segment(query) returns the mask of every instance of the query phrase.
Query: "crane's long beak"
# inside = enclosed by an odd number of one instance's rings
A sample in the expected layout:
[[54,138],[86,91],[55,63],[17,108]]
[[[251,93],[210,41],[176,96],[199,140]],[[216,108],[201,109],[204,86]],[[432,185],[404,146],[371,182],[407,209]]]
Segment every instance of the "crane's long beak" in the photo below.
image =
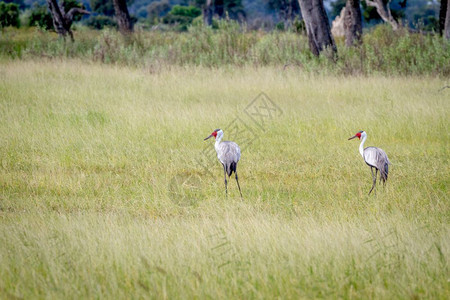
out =
[[204,140],[206,140],[212,137],[213,135],[211,133],[211,135],[205,138]]
[[349,140],[356,138],[357,136],[356,135],[348,139]]

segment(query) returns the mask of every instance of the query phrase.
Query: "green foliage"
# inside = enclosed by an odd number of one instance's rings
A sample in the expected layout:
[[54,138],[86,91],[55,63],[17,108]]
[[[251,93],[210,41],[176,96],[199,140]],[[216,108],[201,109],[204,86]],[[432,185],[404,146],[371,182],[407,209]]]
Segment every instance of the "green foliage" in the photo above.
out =
[[347,0],[338,0],[330,2],[331,8],[329,15],[330,19],[333,20],[338,16],[339,16],[342,10],[346,5]]
[[48,10],[47,6],[45,5],[39,5],[35,4],[31,10],[31,12],[29,18],[29,26],[38,26],[46,30],[52,29],[53,27],[53,20],[51,14]]
[[117,27],[117,23],[114,19],[113,17],[101,15],[96,15],[98,16],[91,16],[87,19],[86,19],[85,23],[88,27],[100,30],[107,27],[111,27],[115,28]]
[[[76,0],[63,0],[62,3],[64,10],[67,13],[70,9],[75,8],[85,8],[84,5]],[[75,15],[73,20],[76,21],[77,21],[81,20],[82,16],[83,15]]]
[[185,17],[192,18],[192,19],[200,15],[201,15],[201,10],[193,6],[187,6],[175,5],[175,7],[174,5],[169,13],[170,14],[174,16],[181,16]]
[[229,19],[242,21],[244,20],[246,15],[243,4],[242,5],[242,0],[217,0],[213,3],[215,3],[215,9],[214,14],[216,14],[221,18],[229,18]]
[[[25,10],[23,9],[27,8],[27,3],[26,5],[25,0],[3,0],[3,2],[8,3],[13,3],[19,5],[20,10]],[[33,0],[29,0],[27,1],[31,1]],[[39,0],[42,1],[44,0]]]
[[279,20],[284,21],[293,21],[295,18],[300,16],[300,8],[298,0],[264,0],[267,2],[267,6],[270,10],[275,12],[278,14]]
[[0,27],[6,27],[10,26],[15,27],[20,27],[19,10],[19,5],[14,3],[10,3],[0,2]]
[[[361,1],[362,13],[363,21],[364,21],[370,24],[375,24],[381,22],[381,18],[378,13],[376,8],[371,6],[368,6],[365,1]],[[390,7],[392,15],[396,20],[400,20],[405,17],[405,13],[403,8],[399,5],[396,3],[390,2]],[[386,6],[388,2],[387,0],[383,0]]]
[[[30,15],[28,19],[28,26],[38,26],[46,30],[53,29],[53,21],[52,16],[48,9],[47,5],[40,5],[35,3],[30,11]],[[76,0],[63,0],[62,3],[65,12],[68,12],[72,8],[76,7],[80,8],[84,8],[84,6]],[[79,21],[83,17],[79,15],[75,15],[74,18],[75,21]]]
[[[213,15],[214,15],[221,19],[227,18],[229,19],[242,21],[246,18],[246,14],[242,0],[213,0]],[[194,0],[192,4],[199,8],[203,8],[206,4],[206,0]]]
[[[7,30],[0,38],[0,43],[4,48],[0,54],[7,57],[25,56],[30,58],[35,57],[66,57],[142,67],[149,64],[181,65],[197,65],[209,67],[216,67],[225,65],[282,66],[300,66],[305,72],[356,75],[384,74],[389,75],[431,75],[450,76],[450,66],[449,43],[436,35],[426,35],[400,30],[395,32],[387,25],[380,25],[363,35],[363,43],[360,48],[350,49],[344,46],[343,40],[337,39],[339,58],[335,64],[324,58],[313,57],[309,48],[307,37],[292,31],[280,32],[265,32],[247,31],[234,21],[218,20],[216,29],[199,26],[190,26],[185,33],[150,31],[138,31],[131,38],[123,39],[120,34],[109,30],[101,32],[84,30],[75,37],[81,41],[61,47],[56,40],[52,40],[52,33],[43,33],[24,40],[13,29]],[[298,30],[302,32],[302,23],[298,21]],[[19,52],[17,44],[21,44]]]
[[174,25],[174,28],[178,31],[186,31],[188,27],[192,22],[195,18],[201,15],[201,10],[194,6],[188,6],[174,5],[170,11],[163,19],[163,23],[167,24]]
[[[108,16],[114,16],[115,13],[114,8],[113,1],[111,0],[89,0],[90,6],[91,8],[94,12]],[[133,0],[126,0],[128,6],[133,3]]]
[[90,5],[93,11],[107,16],[113,16],[115,12],[114,11],[113,1],[111,0],[90,0]]
[[293,23],[293,30],[298,33],[305,34],[306,34],[306,27],[303,19],[296,18]]
[[439,30],[438,17],[439,3],[432,1],[430,1],[424,4],[419,1],[409,0],[406,8],[405,13],[407,17],[406,19],[407,25],[416,28],[427,31],[433,31],[437,32]]
[[159,19],[167,15],[171,9],[171,6],[168,0],[163,0],[159,1],[155,1],[151,3],[147,6],[147,19],[153,24],[158,23]]

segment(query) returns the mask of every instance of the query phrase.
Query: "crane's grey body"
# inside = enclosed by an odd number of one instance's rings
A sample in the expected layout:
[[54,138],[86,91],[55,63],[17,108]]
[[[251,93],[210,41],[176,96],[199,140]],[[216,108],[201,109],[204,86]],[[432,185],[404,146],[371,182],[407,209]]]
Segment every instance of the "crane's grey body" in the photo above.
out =
[[[385,184],[388,178],[389,166],[390,162],[386,153],[382,149],[375,147],[370,147],[364,148],[364,144],[367,138],[367,135],[364,131],[360,131],[353,137],[348,140],[358,137],[358,138],[362,139],[359,149],[359,151],[364,160],[367,165],[371,167],[372,176],[373,180],[373,184],[371,190],[369,191],[369,195],[375,187],[378,173],[379,170],[380,174],[380,180]],[[375,174],[372,172],[375,167]]]
[[364,149],[363,153],[363,157],[367,165],[371,167],[376,168],[380,173],[380,179],[385,183],[388,177],[388,170],[390,162],[386,154],[382,149],[375,147],[368,147]]
[[223,141],[218,144],[216,148],[217,156],[219,160],[225,168],[228,176],[231,176],[232,172],[236,172],[236,168],[237,164],[240,159],[241,153],[239,146],[235,143],[230,141]]
[[224,178],[226,194],[227,194],[227,174],[229,178],[234,171],[235,177],[239,190],[241,196],[242,198],[242,193],[240,187],[238,179],[237,170],[237,164],[240,159],[241,155],[241,151],[239,147],[236,143],[229,141],[221,141],[223,137],[223,130],[217,129],[208,137],[204,139],[206,140],[213,136],[216,138],[215,147],[216,152],[219,160],[222,164],[224,169]]

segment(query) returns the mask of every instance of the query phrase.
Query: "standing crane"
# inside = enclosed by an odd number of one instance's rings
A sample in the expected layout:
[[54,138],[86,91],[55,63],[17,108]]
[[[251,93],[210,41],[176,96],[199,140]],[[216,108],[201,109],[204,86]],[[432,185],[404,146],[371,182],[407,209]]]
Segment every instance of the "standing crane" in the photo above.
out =
[[217,129],[212,132],[212,134],[203,140],[206,140],[212,137],[216,138],[215,145],[215,149],[217,153],[217,157],[222,164],[224,169],[225,186],[226,194],[227,196],[227,174],[228,178],[234,173],[241,197],[242,199],[242,195],[238,179],[237,170],[237,164],[240,159],[241,151],[239,147],[236,143],[229,141],[225,141],[221,142],[224,134],[221,129]]
[[[369,195],[375,187],[377,178],[378,170],[380,173],[380,179],[383,183],[384,186],[388,177],[388,166],[390,162],[386,154],[382,149],[375,147],[368,147],[364,149],[364,144],[367,138],[367,135],[365,131],[359,131],[352,137],[347,140],[350,140],[355,138],[362,139],[361,144],[360,143],[359,151],[363,158],[366,164],[371,167],[371,169],[373,180],[373,184],[371,190],[369,191]],[[375,168],[376,172],[374,177],[373,169]]]

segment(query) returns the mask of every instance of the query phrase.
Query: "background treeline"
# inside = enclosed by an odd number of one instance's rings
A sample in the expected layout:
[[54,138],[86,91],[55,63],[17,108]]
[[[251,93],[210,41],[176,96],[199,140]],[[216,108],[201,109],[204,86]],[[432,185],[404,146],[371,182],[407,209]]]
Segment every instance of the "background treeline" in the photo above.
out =
[[[247,29],[282,30],[301,25],[301,15],[298,0],[216,0],[213,6],[213,12],[214,20],[227,18],[246,24]],[[200,22],[203,9],[207,0],[126,0],[131,19],[137,27],[150,28],[164,30],[186,31],[188,26],[194,22]],[[39,26],[46,29],[53,29],[52,18],[47,6],[46,0],[3,0],[0,5],[0,26]],[[389,1],[389,3],[393,16],[411,28],[429,31],[439,31],[439,13],[440,1],[436,0]],[[73,7],[84,8],[92,13],[82,17],[78,15],[76,21],[95,29],[117,26],[114,9],[113,0],[65,0],[60,2],[67,11]],[[362,14],[364,27],[370,27],[383,21],[374,7],[367,6],[366,1],[361,1]],[[346,4],[346,0],[325,0],[324,2],[328,17],[330,21],[335,19]],[[217,22],[213,21],[213,26],[217,26]]]
[[[361,2],[360,10],[364,33],[354,35],[355,42],[348,44],[347,35],[336,35],[325,41],[321,41],[310,35],[307,29],[308,23],[302,19],[298,1],[247,1],[221,2],[217,0],[212,6],[210,0],[193,2],[172,1],[168,2],[135,0],[125,5],[121,31],[116,30],[121,21],[116,15],[118,2],[127,3],[123,0],[79,2],[72,0],[59,1],[47,0],[47,5],[25,0],[14,3],[0,2],[3,11],[8,11],[7,18],[2,15],[2,28],[0,32],[0,56],[7,59],[64,58],[141,67],[152,72],[171,66],[194,66],[219,67],[228,65],[241,66],[276,66],[282,69],[292,68],[315,73],[368,75],[373,74],[450,76],[450,42],[438,33],[442,26],[437,18],[443,9],[440,2],[406,1],[397,10],[392,3],[391,13],[395,19],[393,23],[380,24],[378,13]],[[325,6],[333,17],[338,13],[342,2],[338,0]],[[415,11],[419,4],[429,7],[411,17],[407,15]],[[250,27],[251,20],[255,21],[258,14],[262,17],[259,27]],[[57,36],[54,31],[63,37],[70,35],[72,42]],[[409,23],[408,18],[414,19],[416,23]],[[427,14],[426,18],[417,16]],[[145,6],[146,12],[140,12]]]
[[183,33],[136,30],[133,35],[124,36],[114,29],[95,30],[79,28],[75,42],[68,43],[58,37],[53,33],[36,29],[21,30],[17,29],[6,30],[0,39],[0,55],[12,59],[48,59],[73,58],[82,60],[141,67],[150,72],[158,72],[162,69],[172,66],[187,66],[192,65],[208,67],[220,67],[228,65],[241,66],[278,66],[280,70],[291,69],[314,73],[360,75],[382,74],[395,75],[431,75],[450,76],[450,43],[446,42],[438,35],[427,35],[412,33],[405,29],[394,31],[387,25],[380,25],[363,35],[363,42],[360,47],[347,48],[344,44],[343,38],[337,39],[339,58],[335,61],[329,59],[325,56],[316,57],[310,52],[306,35],[290,32],[264,32],[243,30],[238,23],[230,21],[219,21],[217,30],[202,26],[190,26],[188,32]]

